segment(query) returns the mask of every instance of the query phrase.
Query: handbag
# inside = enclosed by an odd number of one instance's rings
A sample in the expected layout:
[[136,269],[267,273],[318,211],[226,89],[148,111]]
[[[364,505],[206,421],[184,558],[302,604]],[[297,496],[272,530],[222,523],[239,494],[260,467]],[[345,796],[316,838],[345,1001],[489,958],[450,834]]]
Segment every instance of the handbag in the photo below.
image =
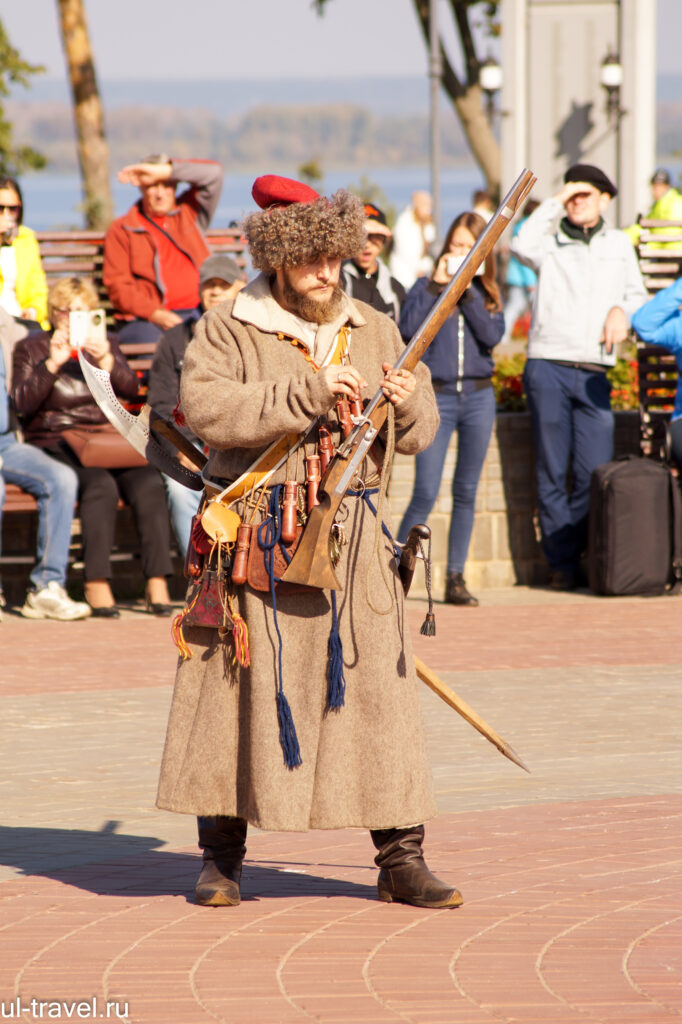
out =
[[62,436],[79,460],[83,467],[97,467],[109,469],[143,467],[150,464],[109,422],[97,426],[71,428],[62,432]]

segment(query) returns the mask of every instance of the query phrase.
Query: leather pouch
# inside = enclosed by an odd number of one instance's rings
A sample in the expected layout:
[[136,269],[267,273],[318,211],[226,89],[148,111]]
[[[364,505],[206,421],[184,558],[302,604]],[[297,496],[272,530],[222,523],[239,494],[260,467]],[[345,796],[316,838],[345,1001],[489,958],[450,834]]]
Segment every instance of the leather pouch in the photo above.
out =
[[[254,529],[249,551],[247,575],[247,583],[255,590],[263,592],[270,592],[270,580],[265,563],[265,551],[259,542],[258,529]],[[285,573],[288,563],[278,542],[274,549],[274,576],[280,577]],[[284,582],[280,581],[275,583],[277,594],[285,594],[310,591],[317,588],[308,587],[304,585]],[[303,527],[299,524],[297,528],[296,538],[289,544],[283,545],[289,556],[293,556],[301,537]]]
[[232,629],[233,620],[227,607],[226,596],[226,576],[224,571],[206,569],[192,586],[188,595],[187,610],[183,618],[183,626],[193,626],[211,628],[221,628]]

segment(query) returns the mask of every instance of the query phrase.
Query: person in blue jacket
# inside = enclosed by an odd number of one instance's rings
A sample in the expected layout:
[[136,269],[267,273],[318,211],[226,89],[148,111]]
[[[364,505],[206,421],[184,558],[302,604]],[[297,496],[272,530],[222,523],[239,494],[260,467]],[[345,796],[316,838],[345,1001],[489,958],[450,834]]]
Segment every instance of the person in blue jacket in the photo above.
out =
[[[457,459],[452,488],[453,502],[449,534],[445,601],[452,604],[476,606],[478,601],[466,588],[463,573],[473,526],[476,491],[491,435],[495,416],[495,398],[492,384],[493,362],[491,351],[500,341],[504,332],[504,320],[495,272],[495,257],[491,253],[453,312],[443,325],[422,358],[430,369],[440,416],[440,426],[431,447],[416,456],[416,474],[413,493],[400,527],[398,538],[403,543],[414,523],[425,523],[436,501],[449,442],[454,431],[458,433]],[[432,276],[418,279],[408,294],[402,308],[399,325],[403,339],[408,340],[426,317],[486,226],[482,217],[472,212],[459,214],[450,227]]]
[[676,398],[670,426],[671,451],[674,459],[682,466],[682,376],[682,297],[682,276],[672,284],[659,292],[632,315],[631,322],[633,327],[642,340],[648,343],[663,346],[675,354],[678,370],[678,380]]

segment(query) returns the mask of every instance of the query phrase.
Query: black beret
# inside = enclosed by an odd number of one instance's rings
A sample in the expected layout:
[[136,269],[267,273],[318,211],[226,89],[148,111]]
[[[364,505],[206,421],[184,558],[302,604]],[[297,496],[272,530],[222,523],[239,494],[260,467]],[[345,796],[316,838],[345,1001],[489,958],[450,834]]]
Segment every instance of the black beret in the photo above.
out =
[[593,165],[579,163],[573,165],[565,172],[564,179],[564,183],[575,182],[584,182],[590,184],[601,192],[606,193],[613,197],[617,195],[618,189],[602,170]]

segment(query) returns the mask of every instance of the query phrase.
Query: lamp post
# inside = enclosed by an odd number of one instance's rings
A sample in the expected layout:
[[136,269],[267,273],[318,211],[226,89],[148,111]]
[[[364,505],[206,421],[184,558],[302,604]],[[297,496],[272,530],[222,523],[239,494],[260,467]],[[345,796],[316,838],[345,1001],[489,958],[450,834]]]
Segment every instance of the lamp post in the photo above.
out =
[[623,69],[618,55],[609,50],[601,65],[600,76],[600,82],[606,93],[606,111],[609,121],[620,119],[625,112],[620,105],[621,88],[623,83]]
[[479,84],[486,96],[486,107],[488,119],[492,123],[495,112],[495,95],[499,92],[502,87],[503,80],[502,67],[490,54],[485,61],[481,62],[479,69]]
[[621,89],[623,82],[623,69],[619,55],[610,49],[600,66],[600,83],[606,93],[606,113],[609,124],[613,124],[615,133],[616,159],[616,181],[619,191],[616,201],[617,220],[620,221],[621,208],[620,204],[621,150],[621,120],[626,111],[621,108]]

